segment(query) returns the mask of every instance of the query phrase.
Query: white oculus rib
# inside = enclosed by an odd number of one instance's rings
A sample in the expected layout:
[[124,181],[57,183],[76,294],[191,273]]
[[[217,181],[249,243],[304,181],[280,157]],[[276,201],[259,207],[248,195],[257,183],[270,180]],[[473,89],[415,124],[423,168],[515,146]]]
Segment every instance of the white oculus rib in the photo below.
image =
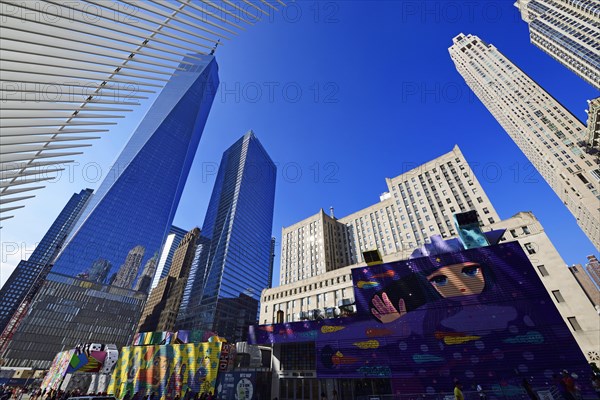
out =
[[12,203],[10,207],[0,207],[0,221],[13,217],[12,212],[24,207],[20,203],[36,196],[14,196],[15,194],[42,189],[37,183],[50,180],[72,160],[64,158],[83,153],[59,151],[92,146],[89,142],[100,137],[88,135],[106,132],[104,125],[113,125],[152,93],[159,91],[177,70],[183,56],[192,53],[206,54],[214,50],[217,43],[225,43],[247,27],[279,10],[285,3],[280,0],[122,0],[115,1],[95,0],[0,0],[0,170],[0,204]]

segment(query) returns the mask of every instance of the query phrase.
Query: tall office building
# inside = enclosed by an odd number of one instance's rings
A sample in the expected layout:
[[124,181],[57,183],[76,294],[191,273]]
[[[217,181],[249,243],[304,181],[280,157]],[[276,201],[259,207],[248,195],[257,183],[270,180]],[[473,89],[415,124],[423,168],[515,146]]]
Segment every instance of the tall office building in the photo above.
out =
[[[10,330],[14,329],[14,325],[24,314],[37,289],[44,278],[44,272],[48,264],[56,255],[61,248],[66,237],[92,194],[92,189],[86,189],[77,194],[73,194],[67,203],[28,259],[20,262],[0,290],[0,298],[2,302],[0,306],[0,333],[4,332],[11,318],[15,317]],[[2,334],[2,341],[5,335],[9,335],[8,331]],[[20,313],[15,314],[20,309]]]
[[339,219],[334,216],[333,211],[328,216],[322,209],[315,215],[288,227],[282,228],[282,244],[280,270],[280,283],[284,285],[306,279],[362,261],[362,252],[377,248],[383,256],[402,252],[407,256],[416,248],[427,242],[432,235],[452,236],[456,234],[451,218],[454,213],[470,210],[477,210],[482,225],[489,225],[499,220],[498,215],[478,181],[459,148],[455,146],[452,151],[422,165],[417,166],[394,178],[385,178],[389,191],[382,194],[378,203]]
[[600,3],[596,0],[517,0],[515,6],[520,10],[522,19],[529,25],[530,39],[533,44],[595,87],[600,90]]
[[168,276],[174,254],[179,244],[187,232],[185,230],[175,226],[171,226],[170,230],[166,238],[162,248],[161,254],[160,254],[156,272],[153,280],[151,286],[152,289],[158,284],[159,280],[167,276]]
[[[486,224],[483,231],[506,229],[502,241],[518,241],[535,268],[536,272],[580,347],[590,362],[598,362],[600,355],[598,351],[600,347],[600,329],[598,313],[571,272],[565,267],[565,263],[545,232],[541,224],[531,212],[521,212],[509,218],[496,221],[492,224]],[[329,318],[352,309],[355,302],[351,269],[363,267],[367,264],[363,261],[355,264],[292,283],[264,290],[261,299],[260,323],[265,325],[279,321],[290,322],[300,321],[314,314],[310,312],[319,309],[322,317]],[[408,259],[413,251],[392,253],[383,256],[383,262],[390,262]],[[286,371],[289,377],[299,371]]]
[[282,285],[325,273],[354,263],[350,248],[350,228],[328,215],[321,209],[318,213],[288,227],[282,228],[281,240],[282,244],[280,264],[280,284]]
[[[424,236],[417,247],[415,235],[419,233],[419,219],[415,220],[418,208],[423,206],[417,216],[439,230],[434,233],[427,227],[426,232],[448,238],[458,236],[451,219],[453,214],[462,211],[477,210],[483,231],[505,229],[502,241],[518,241],[521,245],[578,343],[590,361],[597,361],[600,342],[600,329],[597,312],[574,275],[565,267],[565,263],[546,234],[540,222],[529,212],[522,212],[501,221],[489,200],[460,151],[456,146],[451,152],[387,181],[390,191],[381,195],[379,203],[338,220],[332,213],[328,217],[322,210],[316,215],[282,230],[281,276],[288,270],[295,279],[282,279],[282,286],[263,290],[261,300],[260,323],[295,322],[316,317],[331,318],[338,315],[353,312],[355,302],[351,270],[368,264],[357,254],[365,250],[378,249],[384,262],[391,262],[410,258],[415,250],[431,238]],[[351,253],[352,264],[328,269],[322,267],[312,272],[307,266],[327,261],[327,255],[339,255],[346,252]],[[336,236],[337,225],[347,226],[347,233]],[[396,237],[402,240],[391,248],[387,245]],[[600,274],[600,266],[594,256],[589,256],[590,264],[595,262]],[[300,263],[289,262],[290,258],[302,259]],[[297,249],[296,253],[289,255],[290,248]],[[348,246],[348,241],[362,246]],[[285,242],[289,233],[292,241]],[[296,274],[291,268],[297,268]]]
[[587,144],[590,150],[598,156],[600,156],[600,97],[596,98],[588,101],[589,107],[586,111],[588,116],[587,125]]
[[176,329],[197,329],[212,330],[232,341],[243,338],[246,334],[248,324],[257,322],[258,304],[261,291],[268,286],[276,173],[275,165],[253,132],[249,132],[224,152],[202,229],[200,261],[192,268],[177,321]]
[[138,325],[138,332],[168,331],[172,331],[174,326],[188,278],[191,266],[196,254],[197,243],[200,232],[199,228],[194,228],[184,236],[174,253],[171,267],[168,276],[160,279],[158,285],[151,291]]
[[[56,353],[84,341],[94,341],[100,343],[114,343],[119,347],[126,344],[134,331],[147,294],[133,290],[132,286],[120,287],[91,282],[75,277],[101,258],[113,265],[108,277],[118,272],[121,267],[132,271],[138,260],[130,253],[135,250],[136,257],[144,250],[144,255],[139,261],[142,266],[160,250],[170,227],[218,85],[217,65],[213,56],[197,56],[185,58],[176,74],[170,79],[137,128],[112,168],[83,212],[36,297],[30,311],[17,331],[3,356],[6,366],[48,366]],[[128,272],[122,282],[134,282],[136,277]]]
[[591,256],[587,256],[588,261],[584,268],[590,277],[595,286],[600,290],[600,261],[593,255],[589,255]]
[[575,217],[579,225],[594,245],[600,250],[600,160],[596,157],[586,153],[586,127],[556,100],[493,46],[486,43],[476,36],[460,34],[453,39],[453,44],[449,49],[451,57],[458,71],[466,82],[531,162]]

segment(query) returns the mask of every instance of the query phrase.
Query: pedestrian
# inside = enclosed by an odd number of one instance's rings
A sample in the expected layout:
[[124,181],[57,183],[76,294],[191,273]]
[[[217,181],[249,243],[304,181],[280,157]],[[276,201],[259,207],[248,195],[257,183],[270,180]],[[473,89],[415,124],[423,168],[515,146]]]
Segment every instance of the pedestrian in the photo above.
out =
[[337,390],[334,389],[332,392],[332,400],[338,400],[338,395]]
[[566,388],[566,385],[561,375],[557,374],[553,374],[553,382],[562,397],[566,400],[575,400],[570,397],[570,396]]
[[326,395],[325,392],[321,392],[321,399],[319,400],[328,400]]
[[454,393],[454,399],[457,400],[464,400],[464,396],[462,390],[462,385],[459,380],[455,382]]
[[577,396],[576,395],[576,387],[574,379],[569,375],[568,371],[564,370],[563,369],[562,376],[563,376],[562,380],[564,384],[564,386],[566,390],[566,399],[569,400],[576,400]]

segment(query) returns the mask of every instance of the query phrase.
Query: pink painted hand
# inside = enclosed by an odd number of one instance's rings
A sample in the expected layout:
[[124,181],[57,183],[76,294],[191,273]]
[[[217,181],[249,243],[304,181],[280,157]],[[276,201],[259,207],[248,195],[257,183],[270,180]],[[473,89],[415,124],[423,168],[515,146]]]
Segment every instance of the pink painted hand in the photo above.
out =
[[389,299],[385,292],[379,297],[378,295],[374,295],[372,302],[374,306],[371,310],[372,314],[384,324],[392,322],[396,320],[401,317],[407,313],[405,303],[403,299],[398,300],[398,309],[396,309]]

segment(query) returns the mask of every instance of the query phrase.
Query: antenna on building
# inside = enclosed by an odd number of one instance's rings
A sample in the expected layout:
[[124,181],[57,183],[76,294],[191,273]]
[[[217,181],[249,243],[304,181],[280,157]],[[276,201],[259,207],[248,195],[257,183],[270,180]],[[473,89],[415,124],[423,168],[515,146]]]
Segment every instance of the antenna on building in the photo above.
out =
[[331,218],[335,218],[334,213],[334,207],[332,206],[331,205],[329,209],[330,211],[330,216]]
[[220,39],[218,39],[218,40],[215,44],[210,53],[210,55],[214,55],[215,52],[217,48],[220,43]]

